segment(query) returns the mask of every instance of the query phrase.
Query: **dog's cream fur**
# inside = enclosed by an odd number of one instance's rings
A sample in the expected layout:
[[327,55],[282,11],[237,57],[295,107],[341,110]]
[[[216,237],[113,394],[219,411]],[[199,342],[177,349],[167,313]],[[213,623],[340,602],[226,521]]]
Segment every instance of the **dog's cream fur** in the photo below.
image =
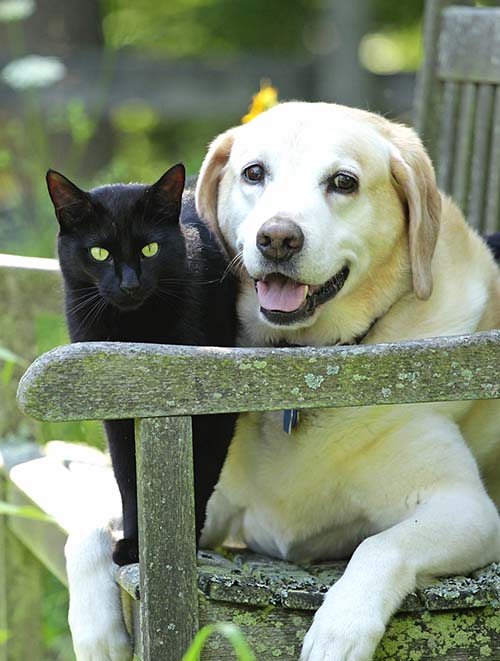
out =
[[[230,130],[214,141],[203,164],[197,191],[198,207],[242,267],[242,290],[239,302],[242,346],[261,346],[277,340],[316,346],[349,343],[372,327],[363,344],[459,334],[500,327],[500,275],[486,246],[465,223],[455,204],[438,193],[431,164],[413,131],[366,112],[327,104],[290,103],[278,106],[244,126]],[[290,436],[283,434],[281,413],[255,413],[242,415],[218,486],[210,502],[202,543],[212,546],[236,535],[258,552],[299,561],[353,556],[343,577],[330,589],[305,639],[302,661],[363,661],[371,659],[391,615],[417,582],[439,575],[467,572],[500,558],[500,524],[495,502],[500,503],[500,401],[483,401],[302,411],[300,424]],[[81,540],[73,538],[67,545],[73,635],[79,661],[121,661],[129,658],[111,567],[109,533],[97,531]],[[305,237],[304,249],[288,263],[294,278],[309,285],[321,285],[347,263],[351,272],[342,290],[308,320],[293,327],[272,326],[261,315],[252,280],[272,270],[256,248],[256,234],[264,222],[276,216],[287,216],[300,226]],[[351,196],[328,192],[326,180],[341,168],[359,177],[359,191]],[[266,182],[252,187],[241,179],[242,168],[254,162],[266,164]],[[88,616],[90,595],[107,606],[94,612],[98,626]],[[93,546],[92,563],[86,559],[89,541]]]
[[[500,327],[500,274],[485,244],[465,223],[454,202],[439,194],[430,162],[414,131],[372,114],[335,105],[291,103],[276,107],[242,127],[230,130],[214,141],[202,166],[197,193],[198,207],[243,267],[239,313],[242,324],[241,345],[263,346],[277,340],[317,347],[350,342],[377,321],[362,343],[375,343],[460,334]],[[500,529],[498,513],[481,480],[480,470],[491,497],[499,503],[500,401],[427,404],[302,411],[300,424],[289,437],[282,430],[280,412],[242,414],[218,487],[210,502],[202,544],[219,545],[230,535],[240,537],[251,549],[295,561],[346,557],[353,554],[343,578],[330,589],[305,639],[302,661],[359,661],[371,659],[391,614],[419,581],[434,576],[465,572],[500,559]],[[257,250],[256,235],[263,223],[274,217],[289,217],[304,231],[304,248],[280,269],[300,282],[320,286],[348,263],[350,275],[338,296],[317,309],[313,317],[292,327],[272,325],[262,316],[252,280],[276,270]],[[327,192],[327,178],[340,170],[354,173],[359,179],[359,192],[349,195]],[[263,163],[267,175],[263,184],[251,185],[241,176],[244,168],[253,163]]]

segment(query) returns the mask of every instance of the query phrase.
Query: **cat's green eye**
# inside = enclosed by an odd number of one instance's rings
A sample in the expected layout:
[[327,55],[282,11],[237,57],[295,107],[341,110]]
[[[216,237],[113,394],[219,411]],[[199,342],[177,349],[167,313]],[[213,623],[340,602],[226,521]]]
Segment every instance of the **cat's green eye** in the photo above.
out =
[[95,246],[90,248],[90,253],[93,258],[97,261],[105,261],[109,258],[110,254],[109,251],[104,248]]
[[158,253],[159,248],[159,244],[157,242],[153,242],[146,245],[142,248],[141,252],[144,257],[152,257]]

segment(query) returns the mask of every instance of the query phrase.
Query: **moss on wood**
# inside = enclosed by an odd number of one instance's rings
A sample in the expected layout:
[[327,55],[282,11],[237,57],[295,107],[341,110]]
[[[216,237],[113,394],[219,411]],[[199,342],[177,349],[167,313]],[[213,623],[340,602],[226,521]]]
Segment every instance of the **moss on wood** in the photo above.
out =
[[[326,591],[343,573],[346,563],[334,562],[300,566],[241,550],[225,550],[224,556],[210,551],[199,551],[198,556],[198,574],[200,625],[223,620],[233,621],[242,628],[259,661],[297,660],[303,638]],[[391,622],[375,656],[375,661],[426,661],[432,659],[447,659],[451,661],[500,661],[500,613],[498,609],[500,590],[500,564],[493,564],[466,577],[445,578],[426,588],[418,590],[407,598]],[[203,659],[207,661],[226,661],[235,658],[227,641],[217,635],[209,640]],[[139,569],[136,565],[118,570],[121,585],[138,599]]]
[[[20,383],[18,400],[22,409],[35,418],[52,421],[130,417],[138,418],[237,411],[354,406],[413,402],[500,398],[498,375],[500,368],[500,330],[459,337],[439,338],[398,343],[349,347],[257,349],[226,349],[121,343],[84,343],[58,348],[40,357],[29,369]],[[63,392],[60,387],[61,381],[67,384]]]

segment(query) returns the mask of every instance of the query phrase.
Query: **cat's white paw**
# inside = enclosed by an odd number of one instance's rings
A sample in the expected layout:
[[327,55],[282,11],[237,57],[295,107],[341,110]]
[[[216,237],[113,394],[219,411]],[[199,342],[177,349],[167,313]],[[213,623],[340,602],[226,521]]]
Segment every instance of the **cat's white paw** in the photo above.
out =
[[373,613],[369,613],[368,610],[352,608],[348,603],[336,604],[334,599],[325,602],[316,613],[311,627],[305,637],[301,654],[300,661],[371,661],[385,630],[383,622]]
[[133,656],[131,642],[123,620],[119,588],[114,577],[115,566],[112,560],[112,540],[110,530],[106,528],[98,528],[85,532],[71,533],[68,538],[65,549],[70,597],[70,604],[68,617],[77,661],[130,661]]

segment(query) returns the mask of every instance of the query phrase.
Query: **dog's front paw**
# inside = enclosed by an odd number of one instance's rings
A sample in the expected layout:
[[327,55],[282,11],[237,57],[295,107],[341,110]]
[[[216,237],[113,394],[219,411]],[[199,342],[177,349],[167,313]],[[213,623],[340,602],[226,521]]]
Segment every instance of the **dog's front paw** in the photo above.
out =
[[317,612],[312,625],[305,637],[301,654],[300,661],[371,661],[377,646],[385,631],[384,623],[366,611],[357,611],[349,607],[346,602],[344,605],[326,601]]
[[112,557],[115,564],[122,566],[139,562],[138,538],[124,538],[118,541],[117,541],[114,548]]

